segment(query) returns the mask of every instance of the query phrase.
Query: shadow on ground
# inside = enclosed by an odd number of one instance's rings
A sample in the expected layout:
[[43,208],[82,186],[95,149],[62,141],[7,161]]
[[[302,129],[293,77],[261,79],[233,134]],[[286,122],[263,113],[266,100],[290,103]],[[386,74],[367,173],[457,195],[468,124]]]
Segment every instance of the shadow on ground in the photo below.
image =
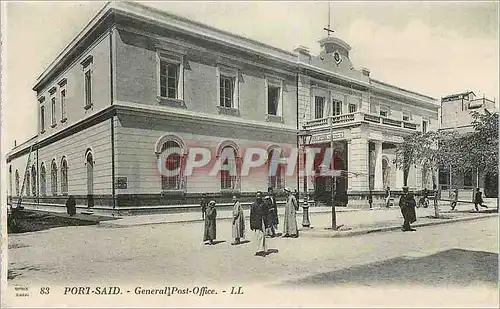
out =
[[31,232],[47,230],[53,228],[71,226],[76,226],[95,225],[102,221],[114,220],[115,218],[101,216],[91,215],[77,214],[73,216],[70,216],[64,213],[51,213],[42,211],[20,210],[8,215],[8,234],[13,234]]
[[40,271],[41,269],[42,268],[34,267],[20,267],[22,268],[10,269],[8,271],[7,280],[11,280],[19,276],[21,276],[27,272],[34,271]]
[[279,285],[335,285],[340,284],[369,286],[374,285],[415,285],[440,286],[444,285],[467,286],[479,283],[496,286],[498,282],[498,253],[452,249],[422,257],[400,257],[383,261],[319,274],[285,282]]

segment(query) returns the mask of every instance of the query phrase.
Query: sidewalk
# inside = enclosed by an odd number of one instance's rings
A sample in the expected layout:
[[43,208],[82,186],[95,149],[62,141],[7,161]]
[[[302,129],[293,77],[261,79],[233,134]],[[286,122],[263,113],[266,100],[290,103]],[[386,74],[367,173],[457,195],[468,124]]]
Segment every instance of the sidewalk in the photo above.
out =
[[[331,229],[331,216],[311,216],[311,223],[312,229],[302,229],[301,236],[312,237],[343,237],[359,235],[378,232],[401,230],[403,222],[403,218],[398,206],[390,209],[381,209],[369,211],[361,211],[358,213],[341,213],[337,214],[337,226],[340,228],[336,231]],[[441,203],[440,210],[440,218],[434,218],[434,207],[416,209],[417,221],[411,225],[414,228],[467,221],[499,216],[496,210],[496,204],[493,209],[491,202],[488,209],[483,208],[478,212],[471,210],[475,207],[469,203],[458,203],[456,210],[451,211],[448,205]]]
[[[321,234],[350,235],[354,233],[368,232],[372,230],[379,231],[380,228],[400,229],[402,224],[402,216],[398,206],[394,206],[389,209],[385,208],[363,209],[353,209],[341,207],[336,207],[337,219],[337,225],[343,225],[350,230],[346,231],[327,231],[325,229],[331,226],[331,207],[310,207],[309,210],[311,225],[314,229],[304,230],[304,233],[313,235]],[[116,228],[160,224],[167,224],[197,222],[203,222],[200,212],[188,212],[186,213],[156,214],[121,217],[120,219],[100,222],[99,227]],[[428,208],[417,208],[417,226],[420,224],[438,224],[479,218],[493,216],[498,214],[485,213],[484,207],[479,213],[470,211],[475,207],[470,203],[458,203],[456,211],[450,212],[449,202],[440,202],[440,212],[444,219],[425,218],[428,216],[433,216],[434,210],[432,206]],[[217,215],[217,220],[232,220],[232,210],[218,210]],[[303,214],[301,207],[297,213],[297,222],[300,228],[301,226]],[[279,206],[278,211],[281,223],[283,219],[284,208]],[[488,205],[490,211],[496,208],[496,203],[489,202]],[[245,217],[248,221],[249,215],[249,210],[244,210]]]
[[[147,215],[127,216],[120,219],[109,221],[99,223],[99,226],[106,227],[126,227],[157,224],[176,223],[201,222],[205,221],[201,217],[201,212],[187,212],[183,213],[157,214]],[[217,220],[229,220],[233,218],[232,210],[217,210]],[[310,207],[309,210],[310,215],[321,213],[331,213],[331,207]],[[354,212],[361,211],[358,209],[351,209],[343,207],[337,207],[336,212]],[[278,213],[280,218],[283,218],[284,207],[278,207]],[[303,214],[302,213],[302,206],[297,213],[297,217],[301,222]],[[250,214],[248,209],[244,209],[245,218],[248,219]]]

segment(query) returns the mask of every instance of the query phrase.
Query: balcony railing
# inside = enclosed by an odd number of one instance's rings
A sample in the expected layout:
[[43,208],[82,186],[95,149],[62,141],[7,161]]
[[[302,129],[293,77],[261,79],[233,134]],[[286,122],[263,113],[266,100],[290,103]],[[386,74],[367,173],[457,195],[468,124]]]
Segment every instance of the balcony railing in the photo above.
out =
[[403,128],[413,130],[417,130],[417,124],[409,122],[381,116],[375,114],[359,112],[354,112],[356,113],[351,113],[334,116],[330,116],[323,118],[310,120],[305,123],[305,127],[309,129],[314,128],[328,127],[329,125],[335,126],[354,123],[365,122],[376,123],[389,126]]

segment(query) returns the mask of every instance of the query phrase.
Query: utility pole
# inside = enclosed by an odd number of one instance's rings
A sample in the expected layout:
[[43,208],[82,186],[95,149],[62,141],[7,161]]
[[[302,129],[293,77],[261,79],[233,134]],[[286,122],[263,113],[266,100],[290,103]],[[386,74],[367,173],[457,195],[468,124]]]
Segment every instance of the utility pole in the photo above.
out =
[[[333,230],[337,230],[336,217],[335,201],[336,199],[336,178],[335,161],[333,157],[333,161],[332,164],[334,168],[332,172],[331,178],[332,182],[331,187],[331,196],[332,218],[332,226],[331,226]],[[331,121],[331,117],[329,122],[330,128],[330,145],[332,156],[333,156],[334,143],[333,138],[333,130]]]

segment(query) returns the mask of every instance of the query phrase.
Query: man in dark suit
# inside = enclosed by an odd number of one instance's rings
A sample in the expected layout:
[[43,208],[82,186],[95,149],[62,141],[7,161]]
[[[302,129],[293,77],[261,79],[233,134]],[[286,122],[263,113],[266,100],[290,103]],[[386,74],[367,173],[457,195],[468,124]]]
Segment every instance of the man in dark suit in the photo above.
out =
[[478,206],[479,204],[482,207],[487,208],[487,206],[485,205],[483,205],[482,192],[481,193],[480,188],[477,188],[476,191],[474,201],[474,203],[476,211],[479,211]]
[[276,229],[277,231],[279,221],[278,220],[278,213],[275,194],[274,195],[273,188],[269,186],[268,191],[268,215],[267,220],[268,218],[268,224],[267,235],[271,237],[275,237],[276,235]]
[[266,237],[265,233],[267,225],[268,207],[264,202],[262,196],[262,194],[259,190],[256,195],[256,201],[251,205],[250,214],[250,227],[255,233],[257,240],[258,246],[258,250],[254,255],[261,256],[266,256],[267,251],[265,239]]
[[416,222],[416,214],[415,210],[416,204],[413,194],[409,193],[409,189],[406,185],[403,189],[403,194],[399,201],[399,205],[401,209],[401,212],[404,218],[403,231],[416,231],[410,227],[410,224]]

